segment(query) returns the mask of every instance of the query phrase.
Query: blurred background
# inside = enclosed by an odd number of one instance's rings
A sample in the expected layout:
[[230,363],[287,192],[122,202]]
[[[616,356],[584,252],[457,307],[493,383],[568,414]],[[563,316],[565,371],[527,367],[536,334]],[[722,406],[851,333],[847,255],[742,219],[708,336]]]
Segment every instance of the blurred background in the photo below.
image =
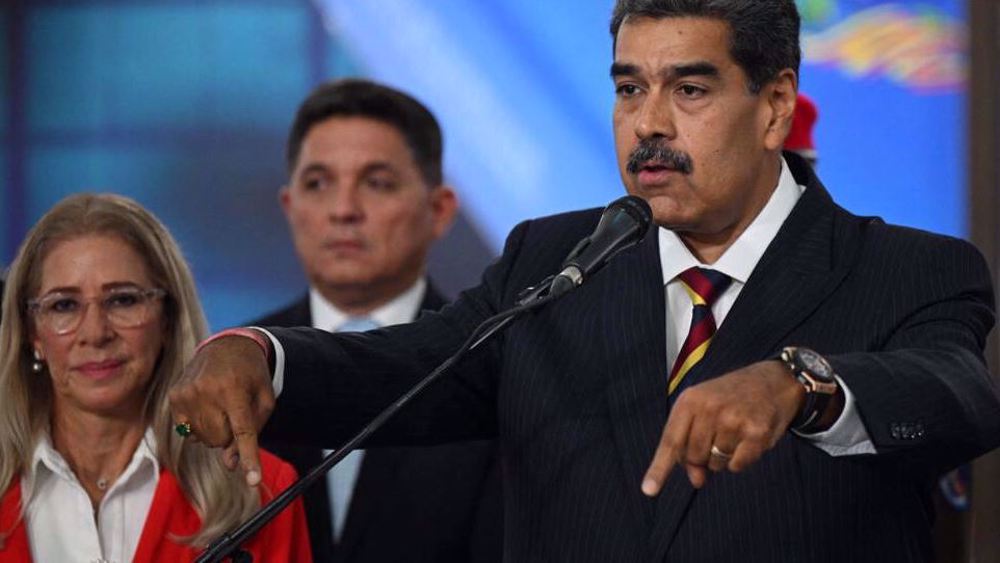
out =
[[[607,26],[613,0],[482,0],[475,2],[447,0],[3,0],[0,17],[0,264],[9,263],[28,227],[59,198],[77,191],[113,191],[131,196],[155,212],[174,233],[191,262],[213,330],[240,323],[293,300],[306,289],[277,201],[277,191],[287,178],[282,155],[287,128],[299,102],[319,82],[347,75],[369,76],[413,93],[435,112],[445,129],[446,175],[461,197],[463,217],[432,256],[432,276],[449,295],[476,281],[483,266],[497,254],[509,229],[521,219],[604,204],[622,194],[609,123],[614,91],[608,75],[612,48]],[[997,79],[999,2],[992,0],[797,0],[803,16],[804,61],[800,86],[820,107],[816,138],[821,179],[840,203],[855,213],[881,215],[888,221],[974,239],[994,265],[997,255]],[[953,556],[969,560],[969,538],[995,519],[958,522]],[[984,557],[980,561],[1000,561],[1000,549]],[[988,507],[996,514],[1000,493]]]
[[[583,2],[391,0],[352,2],[337,0],[15,0],[0,11],[0,104],[7,118],[0,121],[0,262],[8,264],[28,227],[59,198],[80,190],[114,191],[133,196],[160,216],[177,236],[193,265],[213,329],[236,324],[291,300],[305,288],[275,196],[286,178],[282,154],[287,127],[299,102],[318,82],[346,75],[370,76],[413,93],[438,115],[446,135],[446,174],[461,195],[463,219],[434,257],[435,276],[449,295],[475,281],[483,265],[498,252],[509,229],[521,219],[603,204],[621,195],[610,127],[613,87],[608,75],[612,47],[607,27],[613,0]],[[816,134],[822,179],[842,204],[860,214],[881,214],[890,221],[962,236],[968,233],[965,185],[966,18],[962,1],[912,2],[803,0],[805,62],[800,86],[821,108]]]

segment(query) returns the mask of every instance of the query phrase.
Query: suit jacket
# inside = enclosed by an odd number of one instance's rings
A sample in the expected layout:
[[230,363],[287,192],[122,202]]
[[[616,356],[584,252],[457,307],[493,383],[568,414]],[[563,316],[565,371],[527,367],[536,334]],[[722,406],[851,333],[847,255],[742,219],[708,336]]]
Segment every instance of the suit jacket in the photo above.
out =
[[[318,481],[305,497],[305,505],[316,562],[495,562],[500,560],[502,548],[502,499],[495,441],[480,440],[431,448],[405,447],[368,449],[363,459],[340,542],[333,542],[328,488],[325,480]],[[321,447],[296,445],[292,440],[266,440],[264,446],[291,463],[303,474],[320,463],[323,456]],[[253,323],[257,326],[312,326],[308,294],[291,306]],[[420,310],[438,310],[445,304],[444,298],[429,284]]]
[[[162,468],[149,512],[146,518],[132,563],[174,563],[193,560],[202,550],[176,540],[196,533],[201,525],[201,520],[195,509],[186,498],[176,476]],[[312,561],[309,546],[304,512],[300,501],[296,501],[259,532],[245,547],[255,561],[281,563],[308,563]],[[19,478],[7,490],[0,501],[0,560],[9,563],[32,563],[31,553],[25,522],[20,516],[22,491]],[[293,468],[267,452],[262,452],[261,458],[263,482],[260,488],[262,502],[266,503],[294,482],[297,477]]]
[[[981,353],[995,319],[990,277],[983,258],[969,243],[852,215],[835,204],[803,159],[785,154],[793,174],[807,189],[762,257],[703,358],[686,376],[698,382],[776,355],[786,345],[808,346],[826,356],[850,389],[878,455],[834,457],[789,432],[744,473],[716,473],[705,488],[695,491],[675,468],[656,499],[643,496],[639,487],[669,413],[666,390],[665,295],[654,228],[638,247],[619,256],[578,290],[517,322],[489,346],[469,356],[373,439],[388,443],[424,443],[499,435],[505,494],[505,560],[513,562],[555,561],[786,562],[907,562],[932,560],[930,492],[939,473],[999,445],[1000,402]],[[299,438],[333,444],[457,348],[479,322],[514,303],[520,290],[557,271],[565,255],[596,226],[600,209],[529,221],[513,229],[501,258],[484,273],[482,284],[442,311],[414,323],[361,336],[331,335],[304,329],[274,330],[286,353],[286,386],[268,425],[278,435],[309,430]]]

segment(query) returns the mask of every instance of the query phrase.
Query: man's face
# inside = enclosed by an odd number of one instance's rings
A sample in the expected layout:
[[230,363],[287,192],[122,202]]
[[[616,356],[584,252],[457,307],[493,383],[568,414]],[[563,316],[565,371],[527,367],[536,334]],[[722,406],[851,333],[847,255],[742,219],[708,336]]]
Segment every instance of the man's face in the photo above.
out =
[[[767,200],[777,181],[777,154],[787,130],[782,111],[791,111],[782,100],[775,104],[775,84],[766,85],[758,95],[749,93],[745,73],[730,56],[730,29],[724,21],[706,18],[668,18],[628,17],[618,31],[612,75],[616,89],[614,125],[619,170],[628,192],[650,202],[656,222],[681,234],[726,238],[733,232],[742,232]],[[794,106],[794,73],[787,71],[779,82],[784,88],[791,84],[791,102]]]
[[280,200],[291,229],[298,254],[311,283],[331,299],[329,291],[351,294],[364,300],[369,297],[390,298],[409,287],[422,274],[429,246],[447,230],[455,211],[455,196],[448,187],[427,185],[402,134],[391,125],[364,117],[333,117],[313,126],[305,137],[289,184],[280,192]]

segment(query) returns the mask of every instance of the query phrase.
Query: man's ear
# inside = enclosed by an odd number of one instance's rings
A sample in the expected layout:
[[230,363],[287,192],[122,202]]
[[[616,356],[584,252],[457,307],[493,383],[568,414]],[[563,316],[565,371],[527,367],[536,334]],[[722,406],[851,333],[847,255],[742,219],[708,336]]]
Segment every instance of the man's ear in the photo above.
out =
[[290,206],[290,187],[287,185],[283,185],[280,189],[277,195],[278,200],[281,207],[287,218]]
[[445,184],[441,184],[431,189],[430,194],[430,198],[433,226],[433,232],[435,239],[439,239],[445,235],[455,219],[459,203],[455,191],[449,186]]
[[783,146],[790,129],[797,97],[797,74],[791,69],[783,69],[778,76],[765,87],[769,111],[768,121],[764,140],[766,149],[775,151],[780,150]]

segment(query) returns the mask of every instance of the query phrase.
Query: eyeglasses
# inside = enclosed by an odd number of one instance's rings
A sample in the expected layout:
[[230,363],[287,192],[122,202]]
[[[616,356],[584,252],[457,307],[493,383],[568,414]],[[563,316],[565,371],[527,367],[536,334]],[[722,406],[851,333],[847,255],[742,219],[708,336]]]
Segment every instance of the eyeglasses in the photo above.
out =
[[135,328],[150,321],[156,308],[157,301],[163,298],[167,292],[161,289],[121,288],[106,292],[99,296],[87,299],[75,294],[57,292],[27,301],[28,311],[33,314],[40,325],[59,335],[70,334],[79,328],[90,304],[98,301],[101,312],[110,324],[117,328]]

